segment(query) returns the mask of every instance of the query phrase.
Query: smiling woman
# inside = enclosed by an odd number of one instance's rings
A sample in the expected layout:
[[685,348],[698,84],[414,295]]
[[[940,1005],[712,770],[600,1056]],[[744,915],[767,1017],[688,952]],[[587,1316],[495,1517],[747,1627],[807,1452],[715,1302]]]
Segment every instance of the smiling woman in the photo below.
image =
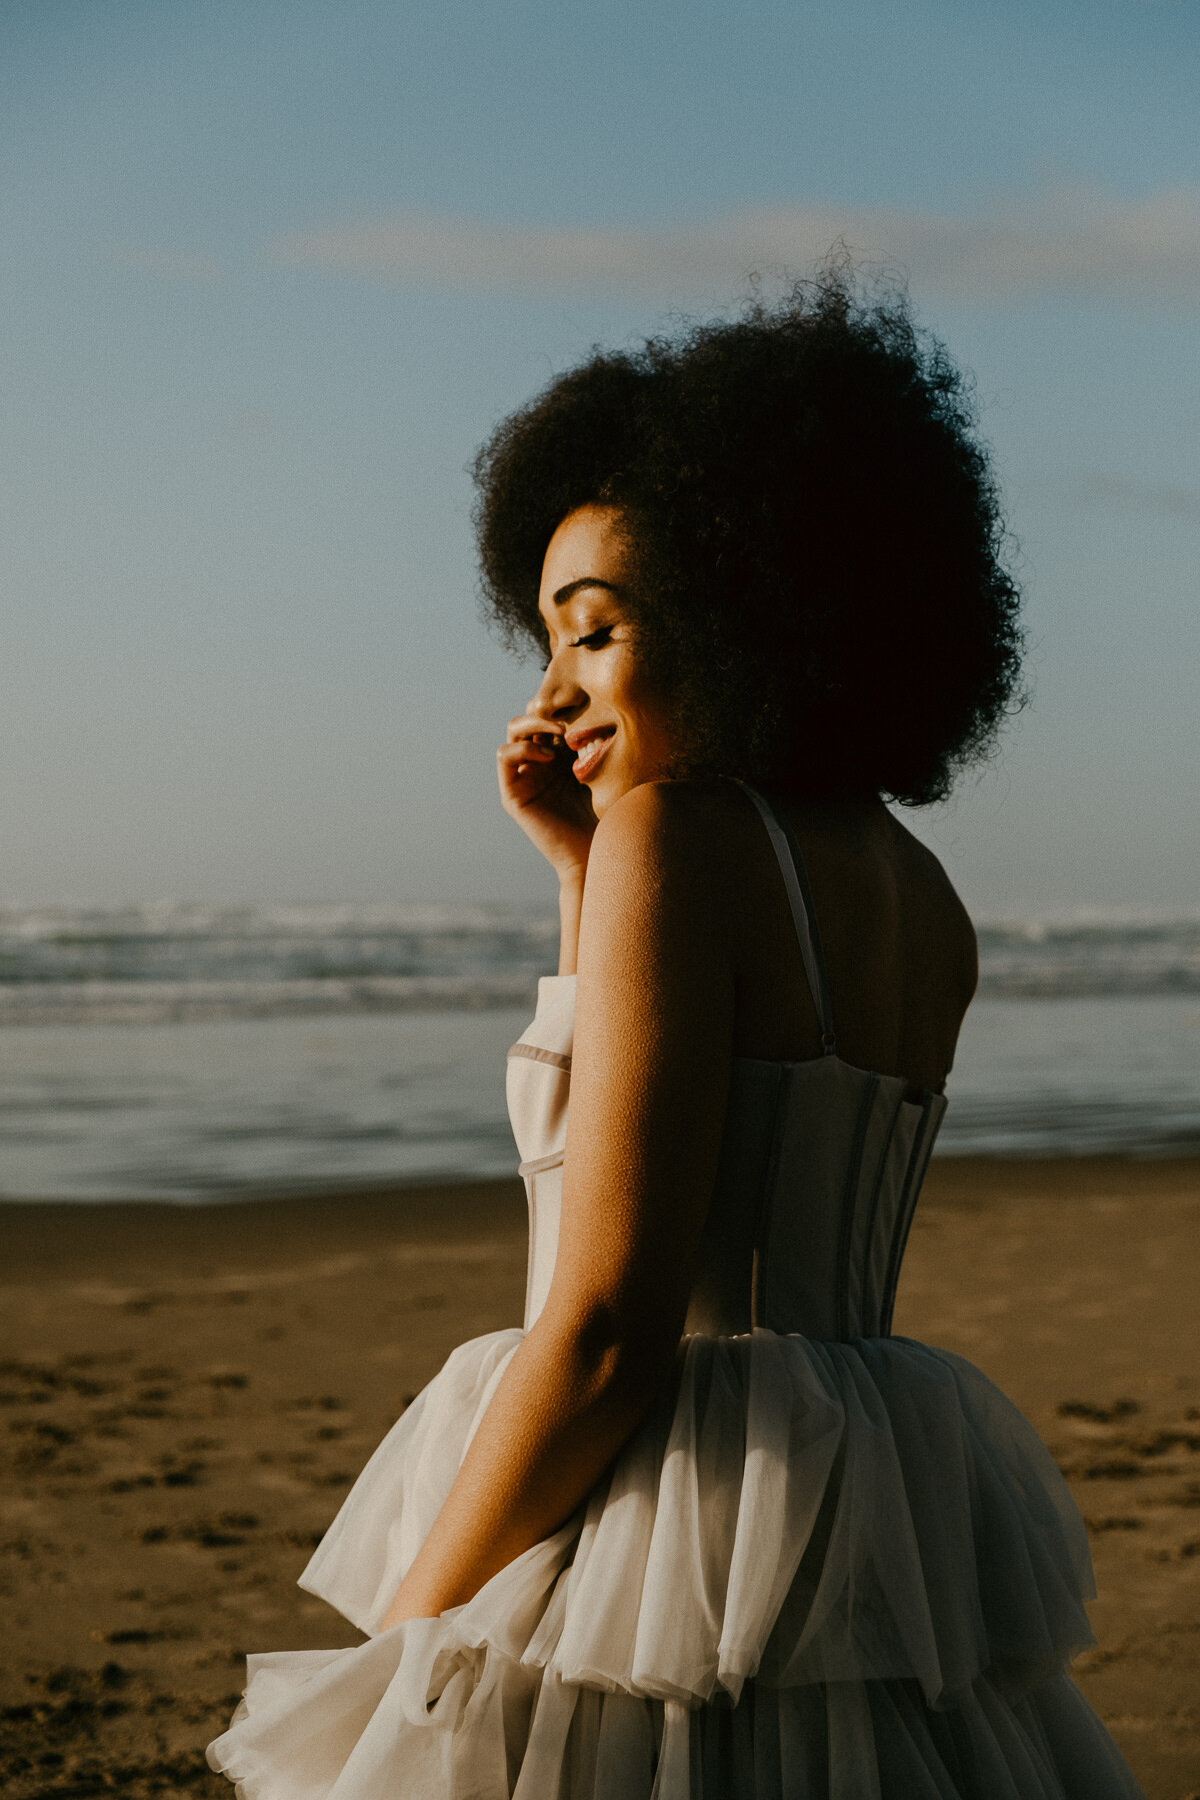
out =
[[1001,564],[995,497],[953,373],[938,346],[922,346],[901,308],[860,306],[838,277],[782,307],[576,370],[500,431],[480,462],[482,566],[497,613],[549,652],[541,684],[498,751],[502,804],[558,872],[562,901],[561,975],[542,980],[536,1016],[509,1053],[509,1106],[530,1199],[525,1323],[462,1346],[380,1445],[300,1579],[368,1634],[357,1649],[254,1657],[243,1707],[209,1756],[253,1800],[1133,1800],[1138,1787],[1065,1669],[1090,1634],[1083,1605],[1093,1592],[1085,1533],[1060,1473],[1029,1425],[970,1363],[890,1334],[898,1274],[976,969],[975,933],[943,870],[890,813],[882,796],[930,799],[989,741],[1017,675],[1016,594]]
[[529,713],[562,734],[562,743],[574,757],[573,776],[589,788],[597,818],[623,791],[666,772],[673,750],[666,698],[653,684],[638,649],[636,625],[627,596],[632,585],[632,553],[620,512],[588,505],[566,517],[547,547],[539,609],[545,622],[551,657]]
[[584,505],[616,508],[626,535],[622,595],[637,627],[640,655],[673,709],[673,772],[730,774],[818,797],[885,795],[922,805],[945,795],[956,772],[984,754],[1017,689],[1020,657],[1019,598],[1003,557],[1004,523],[963,380],[939,344],[918,332],[898,295],[863,306],[836,272],[774,311],[757,308],[674,341],[653,341],[637,353],[601,354],[561,378],[498,430],[478,458],[480,547],[486,599],[510,639],[544,645],[543,558],[558,525]]
[[668,698],[656,684],[639,649],[636,619],[629,600],[633,582],[632,551],[622,515],[616,508],[587,505],[569,514],[556,529],[546,550],[538,609],[550,654],[541,685],[524,714],[510,721],[506,743],[498,753],[502,803],[547,857],[559,875],[564,900],[559,974],[574,973],[579,902],[595,824],[618,796],[667,772],[675,751]]

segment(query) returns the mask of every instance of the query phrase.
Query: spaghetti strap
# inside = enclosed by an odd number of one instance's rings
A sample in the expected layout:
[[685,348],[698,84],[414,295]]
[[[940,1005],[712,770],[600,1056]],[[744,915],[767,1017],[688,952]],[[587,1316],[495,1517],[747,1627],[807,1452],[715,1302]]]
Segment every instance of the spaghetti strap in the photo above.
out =
[[836,1053],[833,1013],[825,962],[812,896],[801,851],[793,833],[762,794],[744,781],[736,781],[751,800],[763,819],[783,877],[809,988],[821,1027],[823,1055],[831,1056]]

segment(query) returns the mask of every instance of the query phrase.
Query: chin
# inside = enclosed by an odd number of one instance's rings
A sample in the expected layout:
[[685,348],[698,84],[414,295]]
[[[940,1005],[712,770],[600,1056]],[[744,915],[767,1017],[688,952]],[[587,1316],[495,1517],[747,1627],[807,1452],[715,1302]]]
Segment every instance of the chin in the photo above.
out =
[[589,784],[594,812],[598,818],[626,794],[638,786],[657,778],[656,772],[632,774],[616,770],[611,771],[605,770],[601,779]]

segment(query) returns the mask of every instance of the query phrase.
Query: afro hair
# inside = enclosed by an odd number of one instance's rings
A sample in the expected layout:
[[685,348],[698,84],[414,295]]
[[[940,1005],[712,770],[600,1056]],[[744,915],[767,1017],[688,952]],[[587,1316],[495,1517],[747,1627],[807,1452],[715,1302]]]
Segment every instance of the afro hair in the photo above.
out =
[[905,296],[892,290],[862,297],[845,263],[797,286],[776,306],[754,300],[735,318],[707,322],[625,352],[597,351],[499,426],[476,458],[477,524],[485,604],[510,643],[546,641],[536,603],[545,548],[562,518],[588,502],[620,508],[634,549],[633,617],[639,651],[669,701],[680,752],[668,774],[729,774],[816,799],[880,794],[914,806],[944,798],[957,771],[986,754],[1017,691],[1020,668],[1019,594],[1005,564],[1003,520],[968,390],[940,343],[915,327]]

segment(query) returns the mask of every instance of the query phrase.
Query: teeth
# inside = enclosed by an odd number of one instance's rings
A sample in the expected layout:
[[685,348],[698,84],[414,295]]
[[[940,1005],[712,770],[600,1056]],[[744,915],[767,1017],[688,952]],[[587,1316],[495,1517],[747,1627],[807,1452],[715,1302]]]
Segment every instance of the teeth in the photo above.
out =
[[574,774],[580,778],[588,774],[603,753],[611,739],[612,734],[608,733],[603,736],[591,739],[578,749],[574,766]]

